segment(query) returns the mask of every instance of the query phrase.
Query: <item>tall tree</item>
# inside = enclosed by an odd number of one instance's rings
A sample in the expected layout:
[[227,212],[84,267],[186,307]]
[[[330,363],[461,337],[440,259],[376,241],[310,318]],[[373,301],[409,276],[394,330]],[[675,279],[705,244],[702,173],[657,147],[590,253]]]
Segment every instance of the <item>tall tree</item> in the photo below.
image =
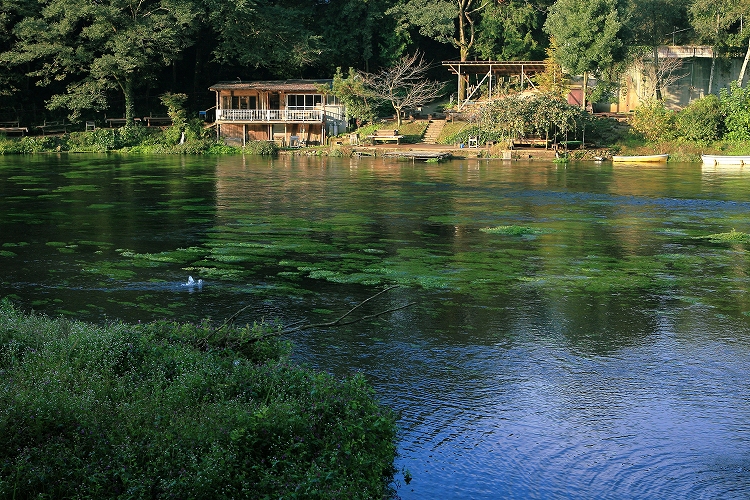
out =
[[40,63],[29,75],[36,79],[38,85],[46,86],[55,81],[67,82],[67,90],[54,96],[48,105],[52,108],[65,108],[71,111],[71,119],[77,119],[84,110],[107,108],[105,92],[113,88],[118,89],[124,98],[127,123],[132,123],[134,118],[136,89],[153,77],[162,68],[169,65],[191,41],[188,36],[197,12],[189,2],[177,0],[100,0],[89,2],[74,0],[41,0],[42,9],[39,15],[21,20],[14,29],[17,41],[14,47],[2,55],[2,60],[20,67],[29,63]]
[[588,80],[590,74],[603,74],[624,57],[624,45],[620,35],[623,28],[622,15],[618,10],[616,0],[592,0],[584,2],[577,0],[558,0],[551,8],[545,24],[545,29],[554,40],[554,56],[566,72],[575,75],[583,75],[582,107],[586,108]]
[[[36,1],[30,0],[0,0],[0,54],[7,52],[12,48],[16,41],[13,31],[14,27],[25,18],[37,16],[41,8]],[[8,60],[0,57],[0,98],[8,97],[12,97],[22,83],[23,77],[23,73],[16,70],[13,64]],[[15,99],[8,99],[9,104]]]
[[477,33],[475,45],[475,53],[484,60],[538,60],[545,57],[545,49],[548,44],[548,38],[542,29],[547,10],[544,5],[535,5],[525,0],[507,0],[493,3],[485,8],[477,25]]
[[[323,69],[328,72],[336,67],[347,66],[369,71],[371,65],[378,66],[379,61],[378,45],[382,43],[389,27],[393,30],[395,23],[393,19],[386,17],[385,12],[391,3],[386,0],[326,0],[318,3],[315,12],[316,33],[321,36]],[[351,27],[355,29],[342,29],[342,27]]]
[[248,68],[264,68],[277,78],[300,77],[306,68],[316,65],[319,61],[322,53],[322,37],[315,31],[314,20],[314,4],[287,0],[273,0],[261,2],[254,0],[205,0],[208,18],[216,33],[216,46],[213,52],[216,61],[222,64]]
[[689,6],[690,22],[699,40],[712,46],[714,54],[709,81],[709,92],[713,92],[713,78],[716,58],[740,50],[741,46],[748,44],[745,53],[745,61],[738,77],[738,81],[740,85],[744,79],[745,71],[750,54],[750,31],[744,28],[745,21],[750,14],[750,0],[693,0]]
[[[409,0],[395,5],[388,12],[396,16],[400,23],[402,29],[417,28],[422,35],[440,42],[452,44],[459,49],[459,56],[461,61],[467,61],[476,39],[476,26],[480,13],[490,4],[492,0]],[[465,94],[465,83],[462,79],[459,84],[459,97],[463,98]]]
[[[673,73],[664,71],[665,64],[660,63],[658,47],[668,41],[672,33],[687,26],[687,7],[684,0],[629,0],[628,7],[627,24],[629,35],[628,44],[635,56],[641,60],[645,60],[642,56],[644,52],[650,53],[648,60],[651,66],[649,73],[655,76],[654,83],[655,99],[662,100],[662,88],[666,86],[665,78]],[[672,63],[667,61],[665,66],[669,67]]]

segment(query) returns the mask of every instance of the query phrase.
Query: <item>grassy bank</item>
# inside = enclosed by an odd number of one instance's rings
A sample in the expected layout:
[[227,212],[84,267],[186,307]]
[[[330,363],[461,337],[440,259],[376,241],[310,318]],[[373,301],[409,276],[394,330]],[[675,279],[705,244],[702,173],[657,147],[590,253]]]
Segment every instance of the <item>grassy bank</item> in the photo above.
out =
[[258,339],[271,331],[265,325],[221,330],[207,323],[198,325],[163,322],[133,325],[119,323],[102,326],[20,312],[5,300],[0,303],[0,494],[2,498],[365,498],[383,498],[389,494],[395,453],[395,416],[376,402],[372,390],[360,375],[343,380],[292,364],[288,357],[290,344],[275,337]]
[[245,147],[230,146],[216,140],[213,133],[203,128],[201,123],[196,123],[184,129],[172,127],[164,130],[144,127],[103,128],[93,131],[68,133],[60,135],[16,137],[12,138],[0,136],[0,154],[28,154],[48,152],[93,153],[109,152],[114,151],[130,153],[157,154],[248,154],[271,155],[278,151],[278,145],[265,141],[249,141]]

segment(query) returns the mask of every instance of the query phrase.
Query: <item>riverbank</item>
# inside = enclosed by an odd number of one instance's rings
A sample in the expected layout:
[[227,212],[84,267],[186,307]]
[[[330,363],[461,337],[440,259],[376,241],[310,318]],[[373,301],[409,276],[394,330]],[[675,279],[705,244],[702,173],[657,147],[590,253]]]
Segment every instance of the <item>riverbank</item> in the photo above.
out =
[[[429,123],[422,119],[402,124],[404,139],[400,144],[389,143],[379,144],[351,143],[349,135],[330,138],[329,144],[297,148],[283,147],[273,142],[263,141],[250,141],[243,147],[228,145],[206,134],[194,133],[183,143],[175,142],[166,131],[148,129],[141,127],[114,129],[101,129],[91,132],[76,132],[54,135],[7,138],[0,136],[0,154],[73,153],[95,153],[112,152],[134,154],[191,154],[230,155],[235,154],[352,157],[370,156],[379,157],[393,155],[409,160],[423,152],[461,159],[476,158],[515,160],[552,160],[563,157],[573,160],[607,159],[616,154],[633,155],[669,154],[671,162],[699,162],[702,154],[733,155],[750,155],[750,141],[724,141],[704,142],[681,140],[668,140],[648,141],[626,133],[613,138],[612,144],[603,143],[565,150],[541,147],[509,148],[491,141],[471,148],[466,142],[451,140],[461,136],[462,131],[472,125],[467,122],[454,122],[447,124],[434,143],[421,142]],[[359,136],[363,137],[373,129],[374,125],[360,130]],[[394,128],[395,122],[385,122],[377,126],[383,128]]]
[[129,325],[116,322],[102,326],[20,312],[6,300],[0,302],[0,464],[0,498],[112,498],[116,497],[227,498],[383,498],[392,492],[396,426],[393,412],[377,403],[369,385],[360,375],[343,380],[289,362],[290,343],[268,335],[275,331],[263,325],[219,329],[207,322],[196,324],[163,322]]

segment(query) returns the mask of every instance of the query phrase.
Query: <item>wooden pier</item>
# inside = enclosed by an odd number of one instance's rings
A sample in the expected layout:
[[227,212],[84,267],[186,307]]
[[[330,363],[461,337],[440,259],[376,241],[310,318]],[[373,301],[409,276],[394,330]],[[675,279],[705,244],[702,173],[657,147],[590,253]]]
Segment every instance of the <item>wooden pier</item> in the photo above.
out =
[[413,161],[419,160],[428,161],[430,160],[439,161],[450,158],[452,156],[450,151],[429,151],[407,150],[405,151],[390,151],[383,154],[383,157],[390,158],[410,159]]

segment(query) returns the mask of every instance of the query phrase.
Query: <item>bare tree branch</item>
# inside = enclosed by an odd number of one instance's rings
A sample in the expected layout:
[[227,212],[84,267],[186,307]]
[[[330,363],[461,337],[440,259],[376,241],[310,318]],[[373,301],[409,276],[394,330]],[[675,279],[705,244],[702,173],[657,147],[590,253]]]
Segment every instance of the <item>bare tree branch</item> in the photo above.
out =
[[[255,342],[297,331],[313,328],[324,328],[338,326],[344,326],[371,319],[393,312],[401,310],[416,304],[416,302],[412,302],[375,313],[366,315],[347,321],[342,321],[355,311],[370,301],[387,292],[401,285],[393,285],[384,289],[362,301],[334,320],[329,322],[321,323],[298,325],[303,321],[298,321],[271,333],[250,339],[249,342]],[[251,305],[247,305],[239,310],[231,316],[216,330],[217,332],[234,321],[238,316]]]
[[401,114],[404,109],[418,107],[431,101],[443,94],[444,83],[425,79],[425,75],[430,66],[424,59],[420,53],[416,52],[412,55],[403,56],[396,64],[377,73],[361,73],[367,91],[370,96],[385,101],[390,102],[396,112],[398,126],[401,126]]

